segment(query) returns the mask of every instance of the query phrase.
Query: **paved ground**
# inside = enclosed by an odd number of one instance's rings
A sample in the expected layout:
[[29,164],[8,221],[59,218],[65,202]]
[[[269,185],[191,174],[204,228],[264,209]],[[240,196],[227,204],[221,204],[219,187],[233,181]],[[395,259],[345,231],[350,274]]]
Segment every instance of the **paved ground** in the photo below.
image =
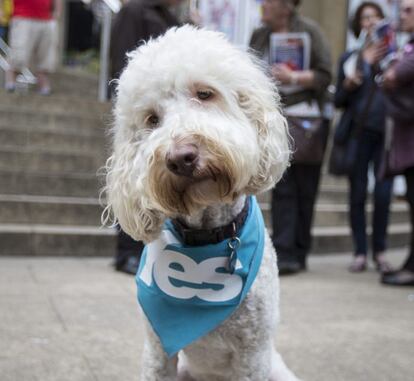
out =
[[[133,277],[114,272],[109,265],[109,259],[49,258],[4,258],[0,259],[0,381],[122,381],[139,380],[140,354],[142,347],[142,326],[135,300],[135,287]],[[414,288],[389,288],[379,285],[377,274],[372,270],[360,275],[349,274],[345,269],[350,257],[341,255],[312,258],[309,273],[282,279],[282,320],[276,342],[287,363],[305,381],[413,381],[412,369],[414,358]],[[403,252],[394,252],[391,259],[396,263],[402,262]]]

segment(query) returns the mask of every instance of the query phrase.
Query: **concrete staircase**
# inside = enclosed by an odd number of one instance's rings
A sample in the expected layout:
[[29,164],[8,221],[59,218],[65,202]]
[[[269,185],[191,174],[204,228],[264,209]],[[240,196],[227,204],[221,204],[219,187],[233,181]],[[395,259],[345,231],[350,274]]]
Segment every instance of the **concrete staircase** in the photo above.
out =
[[[96,174],[108,155],[106,149],[108,142],[106,133],[110,120],[110,104],[101,104],[96,101],[97,81],[93,75],[65,70],[54,77],[54,94],[49,97],[42,97],[31,92],[27,94],[7,94],[0,91],[0,255],[36,255],[113,256],[115,248],[115,230],[101,227],[100,220],[101,208],[98,200],[99,190],[102,185]],[[313,253],[320,253],[352,251],[352,244],[347,215],[347,185],[345,180],[324,176],[315,213]],[[389,241],[392,248],[407,245],[409,232],[408,211],[405,202],[395,201],[392,206]],[[259,197],[266,222],[270,223],[270,192]]]
[[[312,253],[317,254],[340,252],[351,252],[353,249],[353,242],[348,217],[348,184],[346,179],[334,177],[324,173],[321,180],[319,195],[315,207],[314,222],[312,231],[313,237]],[[406,202],[402,200],[394,199],[391,206],[390,217],[390,222],[388,228],[388,243],[390,248],[397,248],[406,246],[409,241],[410,230],[409,217],[409,210]],[[260,196],[261,206],[265,219],[267,225],[270,226],[270,216],[271,200],[270,193]],[[368,196],[367,215],[367,220],[369,224],[372,217],[373,204]],[[372,242],[369,239],[368,244]],[[370,228],[368,232],[370,235]]]
[[110,106],[96,101],[97,80],[94,76],[69,72],[61,72],[54,77],[54,94],[49,97],[42,97],[32,92],[25,94],[0,94],[0,255],[77,255],[81,256],[100,255],[113,256],[115,244],[115,233],[113,229],[102,228],[100,222],[101,209],[98,198],[100,185],[96,172],[104,164],[106,156],[106,127],[110,120]]

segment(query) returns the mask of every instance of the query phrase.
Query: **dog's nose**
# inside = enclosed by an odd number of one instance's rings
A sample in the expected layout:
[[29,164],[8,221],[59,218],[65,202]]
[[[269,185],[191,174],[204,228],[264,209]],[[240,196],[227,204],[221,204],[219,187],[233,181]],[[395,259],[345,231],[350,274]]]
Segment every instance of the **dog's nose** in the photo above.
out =
[[166,157],[166,165],[169,170],[176,175],[181,176],[191,177],[197,165],[199,154],[198,148],[194,145],[186,144],[173,147],[167,152]]

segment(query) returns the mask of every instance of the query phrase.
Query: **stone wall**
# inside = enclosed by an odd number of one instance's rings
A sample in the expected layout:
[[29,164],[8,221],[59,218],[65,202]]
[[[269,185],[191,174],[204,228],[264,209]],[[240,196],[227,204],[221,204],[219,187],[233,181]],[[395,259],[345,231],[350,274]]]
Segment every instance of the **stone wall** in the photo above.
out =
[[334,70],[336,70],[336,64],[340,55],[341,55],[345,48],[347,24],[347,12],[348,0],[303,0],[300,9],[301,14],[313,19],[321,26],[329,41],[331,46],[334,66]]

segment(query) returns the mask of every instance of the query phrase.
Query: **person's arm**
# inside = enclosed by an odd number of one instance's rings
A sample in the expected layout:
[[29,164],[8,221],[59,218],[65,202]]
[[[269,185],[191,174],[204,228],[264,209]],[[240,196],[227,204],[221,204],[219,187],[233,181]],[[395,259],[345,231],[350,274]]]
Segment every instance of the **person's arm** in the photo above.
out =
[[383,85],[386,90],[392,90],[414,82],[414,54],[410,54],[405,56],[401,61],[397,62],[389,68],[386,71],[383,76]]
[[117,15],[114,21],[111,33],[111,47],[110,51],[111,61],[111,69],[112,75],[117,79],[128,61],[127,60],[126,54],[136,48],[139,44],[141,40],[145,38],[142,11],[129,8],[127,2],[127,5],[123,7]]
[[[352,84],[348,82],[344,72],[344,65],[346,61],[350,55],[345,53],[339,60],[338,68],[338,72],[336,86],[336,90],[334,98],[334,103],[336,107],[341,108],[345,108],[348,106],[351,93],[353,92]],[[355,85],[355,90],[357,87]]]
[[330,49],[329,44],[321,29],[316,25],[314,25],[311,36],[312,51],[311,56],[311,70],[303,72],[302,76],[302,80],[305,87],[313,89],[319,92],[324,91],[329,85],[332,79],[331,69],[332,65]]
[[[60,0],[53,0],[53,15],[52,15],[54,19],[59,20],[61,16],[62,12],[62,1]],[[0,0],[1,1],[3,0]]]
[[394,70],[395,70],[395,78],[397,86],[402,86],[414,82],[414,53],[405,56],[401,61],[396,63]]
[[283,84],[299,85],[305,88],[312,88],[315,80],[315,74],[312,70],[296,71],[290,69],[287,65],[283,64],[276,64],[271,67],[271,72],[274,77]]
[[4,11],[4,5],[3,0],[0,0],[0,22],[2,21],[5,16]]
[[325,90],[331,82],[331,61],[329,45],[321,30],[315,25],[311,26],[309,32],[311,39],[311,57],[310,70],[296,71],[291,70],[286,64],[277,64],[272,66],[271,71],[273,76],[280,82],[287,85],[299,85],[306,89],[312,89],[319,92]]

